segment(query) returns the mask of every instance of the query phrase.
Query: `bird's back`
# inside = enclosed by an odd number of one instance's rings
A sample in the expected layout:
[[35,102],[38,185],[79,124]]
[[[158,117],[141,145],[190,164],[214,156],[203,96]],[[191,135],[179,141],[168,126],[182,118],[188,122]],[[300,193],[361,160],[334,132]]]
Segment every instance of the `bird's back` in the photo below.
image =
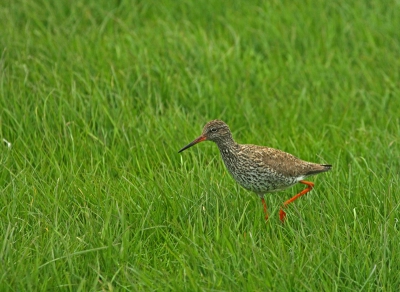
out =
[[290,154],[277,149],[249,144],[237,144],[232,149],[220,149],[222,157],[227,168],[235,180],[245,188],[260,194],[281,190],[289,187],[308,176],[322,172],[328,171],[331,167],[330,165],[324,165],[308,162],[300,159]]

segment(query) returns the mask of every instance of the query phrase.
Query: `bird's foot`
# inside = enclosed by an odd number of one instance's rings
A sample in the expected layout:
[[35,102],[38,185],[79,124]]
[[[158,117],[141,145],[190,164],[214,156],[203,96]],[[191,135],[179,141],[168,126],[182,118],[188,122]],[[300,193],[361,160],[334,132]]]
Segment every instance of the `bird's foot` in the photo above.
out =
[[286,217],[286,213],[282,210],[284,209],[280,209],[279,216],[282,223],[284,223]]

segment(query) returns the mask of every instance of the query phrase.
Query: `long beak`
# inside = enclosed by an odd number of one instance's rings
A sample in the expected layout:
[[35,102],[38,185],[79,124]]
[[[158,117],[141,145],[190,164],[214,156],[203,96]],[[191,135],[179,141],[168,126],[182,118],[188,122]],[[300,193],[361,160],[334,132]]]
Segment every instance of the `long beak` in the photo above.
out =
[[199,137],[184,147],[177,152],[179,153],[189,148],[198,143],[206,140],[206,137],[202,135],[202,136]]

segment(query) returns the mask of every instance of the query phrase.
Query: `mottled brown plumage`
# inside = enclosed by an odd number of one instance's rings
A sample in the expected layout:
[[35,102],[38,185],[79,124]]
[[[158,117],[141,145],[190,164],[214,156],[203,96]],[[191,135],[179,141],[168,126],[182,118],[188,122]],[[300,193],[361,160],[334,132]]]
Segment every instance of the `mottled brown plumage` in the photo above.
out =
[[[209,140],[215,142],[219,149],[225,165],[231,175],[240,185],[246,189],[254,192],[260,196],[264,207],[264,212],[267,213],[264,197],[264,193],[276,192],[292,186],[299,182],[307,185],[308,187],[296,196],[284,203],[285,206],[312,189],[314,183],[303,181],[306,177],[331,170],[331,165],[318,164],[305,161],[298,158],[290,154],[277,149],[249,144],[237,144],[234,140],[227,124],[219,120],[213,120],[206,124],[200,137],[181,149],[180,152],[202,141]],[[280,215],[281,220],[284,221],[285,213],[281,208]]]

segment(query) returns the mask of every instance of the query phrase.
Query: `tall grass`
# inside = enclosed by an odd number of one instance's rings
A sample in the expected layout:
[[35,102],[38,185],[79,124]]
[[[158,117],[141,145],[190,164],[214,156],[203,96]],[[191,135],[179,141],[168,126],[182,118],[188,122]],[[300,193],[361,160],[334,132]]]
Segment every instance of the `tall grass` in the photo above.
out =
[[[9,1],[0,8],[0,138],[4,142],[0,147],[0,291],[68,290],[73,291],[148,291],[153,290],[198,291],[397,291],[400,286],[400,225],[399,221],[400,117],[400,7],[398,1],[209,1],[35,1]],[[278,148],[310,161],[333,164],[332,172],[314,177],[315,189],[288,208],[286,225],[279,224],[277,212],[282,202],[300,190],[300,186],[266,196],[271,215],[269,222],[264,222],[261,204],[256,196],[241,188],[227,174],[215,145],[202,143],[181,154],[176,151],[198,136],[204,124],[215,117],[229,124],[237,141]]]

